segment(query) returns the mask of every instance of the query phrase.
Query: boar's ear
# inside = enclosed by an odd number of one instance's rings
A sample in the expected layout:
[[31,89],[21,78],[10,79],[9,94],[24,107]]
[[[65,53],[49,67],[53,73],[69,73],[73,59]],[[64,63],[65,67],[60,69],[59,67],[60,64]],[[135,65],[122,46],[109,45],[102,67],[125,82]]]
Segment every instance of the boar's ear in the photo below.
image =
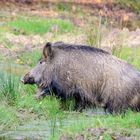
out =
[[43,51],[43,55],[45,59],[47,59],[51,57],[52,57],[52,46],[51,48],[52,44],[49,42],[44,46]]

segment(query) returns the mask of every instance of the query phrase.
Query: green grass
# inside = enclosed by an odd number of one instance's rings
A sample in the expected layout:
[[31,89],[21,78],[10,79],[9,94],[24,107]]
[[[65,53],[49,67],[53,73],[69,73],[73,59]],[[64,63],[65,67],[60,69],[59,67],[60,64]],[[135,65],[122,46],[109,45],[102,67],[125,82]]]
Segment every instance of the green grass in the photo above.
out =
[[35,99],[34,95],[35,93],[35,91],[33,92],[28,91],[27,95],[23,94],[24,95],[20,95],[20,98],[19,96],[16,103],[16,107],[19,109],[27,109],[28,111],[32,111],[32,112],[37,114],[40,115],[44,115],[44,117],[48,118],[52,118],[54,116],[58,113],[62,111],[60,111],[59,100],[55,99],[57,98],[51,97],[46,97],[46,98],[39,101]]
[[113,55],[114,55],[122,59],[127,61],[127,62],[131,64],[139,70],[140,70],[140,54],[139,56],[140,52],[140,48],[139,47],[135,48],[131,48],[125,47],[121,46],[123,47],[118,47],[117,45],[117,49],[113,51]]
[[19,123],[18,117],[16,115],[17,112],[16,109],[5,104],[3,103],[5,102],[1,102],[0,105],[0,130],[2,133],[2,130],[6,130],[10,128],[11,126],[13,130],[14,130]]
[[56,19],[43,18],[35,17],[25,18],[21,17],[23,18],[18,18],[14,20],[7,23],[8,27],[11,28],[11,29],[13,33],[18,35],[19,34],[23,34],[27,35],[32,34],[38,34],[42,35],[48,32],[51,32],[56,34],[57,33],[62,33],[71,32],[73,30],[74,26],[70,21],[66,20]]
[[[126,135],[130,135],[135,136],[135,129],[138,129],[140,126],[140,120],[139,122],[140,113],[128,112],[130,111],[128,111],[125,116],[120,115],[114,116],[110,115],[102,116],[96,115],[92,117],[83,116],[75,117],[75,119],[73,115],[73,123],[70,124],[61,128],[61,133],[59,136],[64,135],[69,137],[73,139],[74,140],[76,135],[81,134],[83,134],[86,138],[86,132],[85,130],[89,128],[103,128],[107,129],[107,132],[104,136],[103,134],[103,138],[108,140],[109,139],[111,134],[117,132],[122,133],[120,134],[124,133],[124,137]],[[137,139],[140,135],[138,134],[136,135]],[[57,134],[57,138],[53,138],[57,140],[58,136],[58,135]]]
[[16,99],[17,95],[19,92],[19,79],[14,75],[4,73],[0,73],[0,98],[1,96],[0,100],[6,99],[9,104],[12,105],[13,105]]
[[43,53],[41,51],[37,49],[38,50],[35,50],[31,52],[26,52],[19,55],[18,59],[18,63],[21,64],[27,65],[31,67],[35,66],[38,62],[41,57],[41,53]]

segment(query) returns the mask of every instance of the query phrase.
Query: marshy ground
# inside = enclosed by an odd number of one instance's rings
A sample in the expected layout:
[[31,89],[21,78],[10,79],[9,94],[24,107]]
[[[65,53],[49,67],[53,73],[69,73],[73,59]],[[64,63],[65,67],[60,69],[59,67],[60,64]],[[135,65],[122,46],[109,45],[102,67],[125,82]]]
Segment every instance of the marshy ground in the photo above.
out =
[[7,2],[9,1],[0,2],[0,62],[0,115],[0,139],[18,139],[59,140],[107,140],[140,140],[140,113],[129,111],[125,114],[115,115],[106,114],[100,109],[89,109],[82,112],[82,113],[73,111],[74,100],[70,100],[62,104],[59,100],[54,97],[47,97],[39,101],[35,100],[34,95],[36,90],[36,86],[23,85],[20,81],[21,76],[35,66],[41,56],[43,45],[48,41],[52,42],[59,41],[63,41],[67,43],[84,44],[99,47],[106,50],[120,58],[130,63],[140,70],[140,5],[139,0],[133,2],[130,0],[127,1],[123,0],[119,0],[115,3],[103,3],[105,2],[95,0],[95,2],[86,5],[73,3],[54,3],[42,2],[27,4],[23,3]]

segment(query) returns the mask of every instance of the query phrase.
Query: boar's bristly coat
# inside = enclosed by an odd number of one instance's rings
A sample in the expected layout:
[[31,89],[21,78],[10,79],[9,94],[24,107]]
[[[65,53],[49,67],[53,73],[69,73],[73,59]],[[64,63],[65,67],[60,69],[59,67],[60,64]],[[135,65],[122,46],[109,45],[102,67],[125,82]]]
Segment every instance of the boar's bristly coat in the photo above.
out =
[[76,107],[83,107],[90,105],[103,107],[103,108],[111,113],[118,113],[124,111],[129,108],[138,111],[140,110],[140,73],[132,66],[126,62],[121,60],[105,51],[104,50],[82,45],[77,45],[67,44],[60,42],[54,43],[47,43],[43,50],[43,57],[35,68],[31,70],[31,72],[27,74],[23,80],[24,83],[36,83],[42,90],[47,88],[51,88],[56,95],[63,98],[74,97],[76,101]]

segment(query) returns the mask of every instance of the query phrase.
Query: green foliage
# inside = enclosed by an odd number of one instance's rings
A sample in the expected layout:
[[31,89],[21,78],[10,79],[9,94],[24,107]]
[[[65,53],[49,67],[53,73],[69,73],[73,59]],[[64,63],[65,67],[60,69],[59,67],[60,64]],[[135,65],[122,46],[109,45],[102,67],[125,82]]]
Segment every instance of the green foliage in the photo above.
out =
[[120,46],[117,46],[113,48],[112,54],[122,59],[127,61],[129,63],[133,65],[138,69],[140,70],[140,57],[139,52],[140,54],[140,48],[139,47],[137,48],[132,48]]
[[25,64],[32,67],[36,65],[41,57],[41,51],[37,49],[38,50],[35,50],[31,52],[26,52],[19,55],[19,60],[22,64],[26,65]]
[[13,31],[11,31],[15,33],[13,34],[27,34],[25,35],[34,34],[40,34],[42,35],[48,32],[59,33],[71,32],[71,29],[72,31],[74,27],[73,25],[70,21],[58,19],[52,19],[38,18],[33,17],[31,18],[17,18],[16,20],[12,21],[9,22],[8,25]]
[[19,92],[19,78],[17,78],[14,74],[13,76],[10,72],[9,74],[4,73],[0,73],[0,95],[1,99],[0,100],[3,100],[5,98],[10,105],[13,105]]
[[15,127],[18,123],[18,119],[16,115],[16,110],[4,104],[4,101],[3,103],[2,101],[3,105],[1,103],[0,108],[0,131],[4,130],[2,129],[7,129],[7,128],[12,126],[14,131]]
[[105,140],[112,140],[111,136],[110,135],[106,133],[106,135],[105,133],[103,137],[104,139]]
[[20,109],[20,108],[24,108],[30,110],[31,110],[35,113],[41,114],[46,116],[48,119],[48,117],[52,118],[54,116],[58,113],[60,112],[60,108],[59,99],[58,101],[55,97],[51,96],[48,96],[41,100],[37,100],[34,95],[36,94],[36,90],[37,90],[36,86],[31,86],[27,85],[26,87],[25,84],[23,88],[22,86],[22,91],[20,95],[17,99],[16,103],[16,107]]
[[73,98],[69,98],[69,99],[62,101],[61,102],[61,108],[64,110],[73,111],[75,107],[75,99]]

